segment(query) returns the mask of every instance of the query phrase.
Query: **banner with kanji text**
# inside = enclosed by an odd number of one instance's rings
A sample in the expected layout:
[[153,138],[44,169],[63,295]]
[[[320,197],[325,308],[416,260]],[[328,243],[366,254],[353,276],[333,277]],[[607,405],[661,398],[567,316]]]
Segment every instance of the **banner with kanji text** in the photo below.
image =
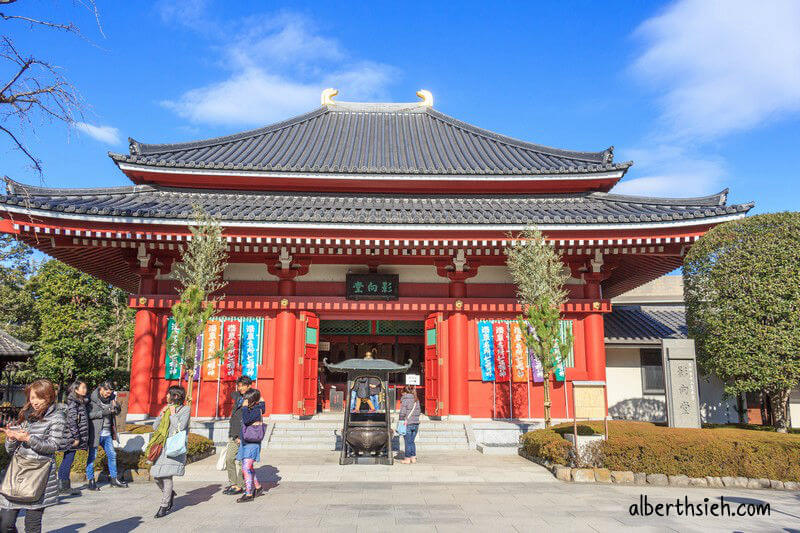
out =
[[478,330],[479,352],[482,381],[495,381],[494,345],[492,323],[489,321],[478,321],[477,326]]
[[511,357],[512,381],[516,383],[524,383],[529,381],[529,370],[526,344],[519,324],[515,321],[510,323],[510,337]]
[[215,380],[219,379],[220,363],[219,359],[215,357],[220,349],[221,335],[221,322],[216,320],[207,321],[204,331],[203,339],[204,348],[202,368],[202,375],[204,380]]
[[495,382],[508,382],[510,378],[509,338],[509,330],[508,323],[504,322],[495,322],[493,325],[494,349],[495,355]]
[[258,368],[261,356],[261,326],[264,322],[257,319],[245,319],[242,323],[241,358],[242,370],[242,374],[256,381]]
[[169,317],[167,324],[167,331],[165,349],[165,380],[179,380],[181,377],[181,369],[182,361],[179,354],[178,337],[178,328],[173,317]]
[[223,327],[223,348],[225,352],[222,371],[222,379],[225,381],[234,381],[237,377],[237,373],[241,370],[240,359],[240,346],[241,322],[236,320],[225,320]]

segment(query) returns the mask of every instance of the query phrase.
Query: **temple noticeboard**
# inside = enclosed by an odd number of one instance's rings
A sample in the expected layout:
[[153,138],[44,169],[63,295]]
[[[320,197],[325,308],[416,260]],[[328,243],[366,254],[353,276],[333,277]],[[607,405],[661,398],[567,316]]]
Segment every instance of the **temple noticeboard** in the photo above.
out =
[[399,297],[399,276],[396,274],[389,274],[370,273],[366,274],[347,274],[346,279],[346,298],[352,300],[397,300]]

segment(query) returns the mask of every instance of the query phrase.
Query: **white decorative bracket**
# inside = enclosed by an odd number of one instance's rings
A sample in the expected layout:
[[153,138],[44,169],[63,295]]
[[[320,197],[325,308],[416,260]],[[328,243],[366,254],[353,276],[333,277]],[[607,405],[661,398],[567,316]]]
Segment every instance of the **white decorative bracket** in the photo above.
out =
[[465,268],[467,262],[465,256],[464,249],[458,249],[456,257],[453,258],[453,264],[455,268],[455,271],[460,272],[464,272]]
[[595,250],[595,254],[594,258],[590,261],[592,270],[593,273],[597,273],[601,272],[602,267],[604,263],[602,254],[599,250]]
[[147,268],[149,265],[150,255],[146,252],[146,248],[144,243],[140,243],[138,249],[137,255],[137,259],[139,262],[140,268]]
[[288,252],[287,247],[282,247],[278,260],[281,264],[281,270],[288,270],[291,268],[292,260],[292,256]]

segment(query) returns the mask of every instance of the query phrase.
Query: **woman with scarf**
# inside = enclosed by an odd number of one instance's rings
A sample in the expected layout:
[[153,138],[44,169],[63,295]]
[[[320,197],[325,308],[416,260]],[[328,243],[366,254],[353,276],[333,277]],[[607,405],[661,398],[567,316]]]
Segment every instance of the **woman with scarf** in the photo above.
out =
[[69,447],[64,453],[62,461],[58,471],[59,485],[59,493],[73,495],[79,495],[80,491],[71,489],[70,472],[77,450],[84,450],[89,448],[89,422],[87,405],[89,401],[87,397],[88,389],[86,382],[77,379],[69,388],[66,406],[66,431]]
[[56,474],[55,453],[66,446],[65,429],[65,418],[63,409],[57,408],[55,388],[49,380],[39,379],[30,384],[26,389],[27,400],[19,415],[16,424],[2,429],[6,436],[5,447],[11,459],[16,454],[26,459],[50,459],[49,472],[43,495],[39,501],[31,503],[15,503],[0,495],[0,532],[16,531],[16,522],[21,509],[25,509],[25,533],[39,533],[42,529],[42,519],[45,508],[58,504],[58,486]]
[[188,431],[190,416],[190,407],[185,405],[186,391],[182,386],[171,386],[168,390],[166,396],[166,405],[153,423],[154,430],[145,453],[149,457],[155,446],[161,446],[161,451],[150,469],[150,474],[155,480],[157,485],[162,492],[161,502],[155,518],[160,518],[168,514],[172,508],[175,495],[173,477],[184,475],[186,460],[186,453],[169,458],[166,453],[166,442],[168,438],[182,431]]

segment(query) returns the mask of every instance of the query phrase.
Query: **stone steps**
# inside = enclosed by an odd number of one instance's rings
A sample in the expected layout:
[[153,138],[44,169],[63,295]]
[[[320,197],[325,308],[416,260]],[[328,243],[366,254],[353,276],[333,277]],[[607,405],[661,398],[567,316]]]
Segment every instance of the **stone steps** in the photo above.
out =
[[[341,421],[321,420],[281,420],[274,422],[269,429],[264,448],[281,449],[314,450],[334,450],[341,449],[341,435],[342,425]],[[417,448],[424,451],[468,450],[472,448],[467,437],[466,429],[463,423],[432,421],[424,421],[416,439]],[[402,437],[395,436],[393,440],[393,449],[398,450],[403,448]],[[393,419],[392,427],[396,426],[396,420]]]

